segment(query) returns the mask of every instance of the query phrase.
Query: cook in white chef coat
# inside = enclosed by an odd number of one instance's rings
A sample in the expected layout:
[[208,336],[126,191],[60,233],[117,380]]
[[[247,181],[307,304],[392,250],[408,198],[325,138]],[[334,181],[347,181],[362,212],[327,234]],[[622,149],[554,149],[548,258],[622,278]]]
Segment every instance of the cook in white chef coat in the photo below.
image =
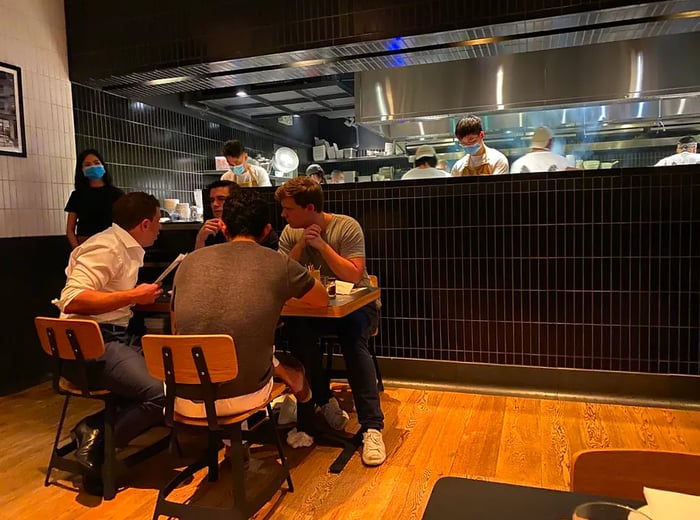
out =
[[542,126],[535,130],[531,143],[532,151],[515,161],[511,167],[510,173],[549,172],[572,169],[568,161],[563,157],[551,151],[553,140],[553,133],[549,128]]
[[452,176],[503,174],[509,173],[509,164],[507,158],[501,152],[484,144],[484,133],[481,119],[474,115],[469,115],[458,122],[455,131],[455,135],[467,154],[455,163],[451,171]]
[[231,140],[224,143],[223,153],[230,167],[230,171],[226,172],[221,176],[221,180],[226,180],[236,182],[239,186],[244,187],[271,186],[269,176],[266,170],[259,166],[248,163],[248,155],[242,143],[236,140]]
[[451,176],[446,171],[440,170],[435,167],[437,163],[437,157],[434,147],[427,145],[423,145],[416,150],[414,168],[410,170],[401,177],[402,180],[438,178],[443,178]]
[[697,142],[695,138],[691,136],[686,136],[679,139],[676,150],[676,154],[664,158],[658,161],[654,166],[669,166],[693,164],[700,164],[700,154],[697,153]]

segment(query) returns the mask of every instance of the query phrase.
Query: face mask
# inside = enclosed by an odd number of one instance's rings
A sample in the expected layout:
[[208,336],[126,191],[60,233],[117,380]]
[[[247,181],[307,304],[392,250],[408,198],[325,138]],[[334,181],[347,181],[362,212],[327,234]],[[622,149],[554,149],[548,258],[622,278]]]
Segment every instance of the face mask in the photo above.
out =
[[244,165],[238,165],[230,168],[230,169],[234,174],[239,175],[243,174],[245,172],[245,168]]
[[472,155],[479,151],[481,147],[481,144],[476,143],[478,144],[470,145],[463,145],[463,148],[467,154]]
[[83,169],[83,172],[86,177],[91,180],[98,180],[102,178],[105,173],[105,169],[103,165],[94,165]]

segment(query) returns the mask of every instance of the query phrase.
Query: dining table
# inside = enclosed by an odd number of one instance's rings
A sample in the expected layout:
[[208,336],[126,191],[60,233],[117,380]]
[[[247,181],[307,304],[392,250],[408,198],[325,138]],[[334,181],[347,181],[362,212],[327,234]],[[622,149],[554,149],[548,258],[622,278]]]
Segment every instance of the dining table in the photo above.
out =
[[574,511],[578,505],[589,502],[611,502],[628,506],[636,510],[644,504],[640,501],[533,487],[449,476],[440,478],[434,486],[422,518],[424,520],[441,520],[455,518],[466,520],[571,520]]

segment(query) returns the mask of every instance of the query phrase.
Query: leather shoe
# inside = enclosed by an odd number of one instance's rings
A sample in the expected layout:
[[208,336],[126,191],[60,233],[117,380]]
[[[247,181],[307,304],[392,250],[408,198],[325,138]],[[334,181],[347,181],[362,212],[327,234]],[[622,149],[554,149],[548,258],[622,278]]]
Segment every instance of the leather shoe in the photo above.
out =
[[71,437],[77,444],[75,455],[77,462],[88,470],[93,473],[99,473],[103,457],[103,452],[102,433],[100,429],[90,427],[85,421],[81,421],[71,431]]

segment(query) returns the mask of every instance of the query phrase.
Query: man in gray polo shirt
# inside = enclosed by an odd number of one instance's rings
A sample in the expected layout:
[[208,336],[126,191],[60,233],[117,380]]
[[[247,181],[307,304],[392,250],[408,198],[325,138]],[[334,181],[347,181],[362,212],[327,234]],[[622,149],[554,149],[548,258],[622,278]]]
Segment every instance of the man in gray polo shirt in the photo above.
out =
[[[303,363],[312,388],[313,398],[331,427],[342,431],[349,419],[332,396],[329,379],[323,368],[319,340],[321,334],[333,333],[338,336],[347,369],[360,424],[363,432],[363,445],[362,460],[367,465],[374,466],[382,464],[386,457],[382,433],[384,417],[381,408],[374,364],[368,348],[369,335],[376,327],[378,316],[377,302],[373,302],[343,318],[324,319],[312,318],[296,318],[286,320],[292,353]],[[358,221],[348,216],[323,212],[323,193],[321,185],[306,177],[296,177],[277,189],[275,196],[282,206],[282,216],[288,223],[280,238],[279,251],[304,265],[313,265],[320,269],[321,275],[332,276],[364,288],[371,285],[365,266],[364,236]],[[303,424],[302,418],[309,414],[298,414],[297,431],[290,432],[287,440],[293,447],[308,444],[311,425]]]
[[[293,297],[315,306],[327,306],[328,297],[324,287],[297,262],[259,244],[269,223],[267,204],[254,193],[246,190],[236,190],[224,202],[221,226],[228,242],[199,249],[188,255],[178,268],[174,283],[174,319],[177,334],[227,334],[233,337],[239,365],[239,374],[237,378],[221,385],[218,395],[226,397],[216,401],[217,410],[222,415],[231,415],[261,406],[269,396],[272,384],[273,366],[274,339],[276,326],[284,303]],[[190,416],[203,416],[204,410],[197,410],[196,403],[185,401],[176,403],[177,412]]]

